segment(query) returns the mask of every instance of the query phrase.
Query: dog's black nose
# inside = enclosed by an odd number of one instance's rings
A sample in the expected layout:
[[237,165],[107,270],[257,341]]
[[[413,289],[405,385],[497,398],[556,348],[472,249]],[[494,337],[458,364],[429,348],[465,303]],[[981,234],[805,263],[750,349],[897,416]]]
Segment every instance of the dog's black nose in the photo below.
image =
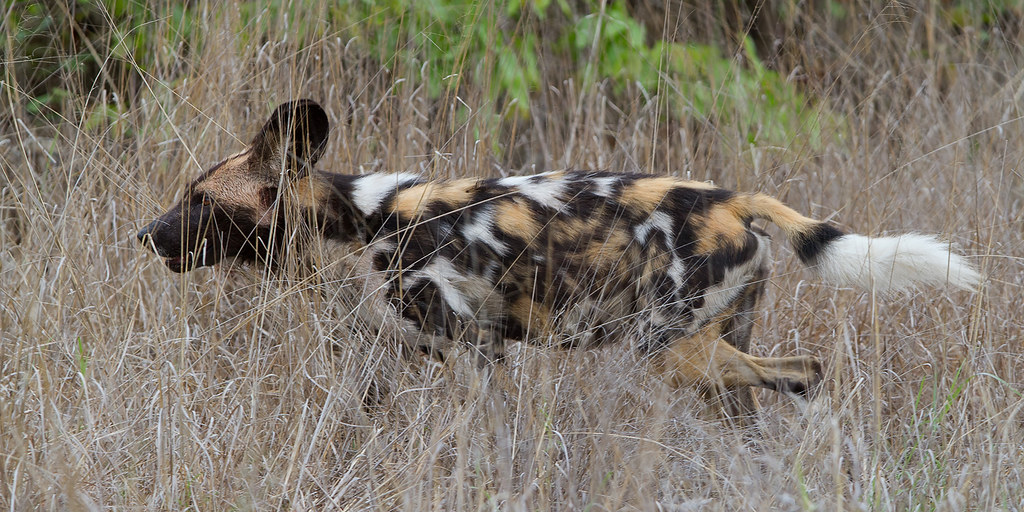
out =
[[151,232],[153,227],[153,223],[146,226],[138,233],[137,237],[140,242],[146,245],[151,237]]

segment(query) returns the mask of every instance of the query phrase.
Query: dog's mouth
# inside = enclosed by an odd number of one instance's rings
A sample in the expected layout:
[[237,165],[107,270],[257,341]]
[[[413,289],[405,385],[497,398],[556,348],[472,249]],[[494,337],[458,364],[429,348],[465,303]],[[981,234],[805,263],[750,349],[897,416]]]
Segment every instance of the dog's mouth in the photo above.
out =
[[180,256],[176,257],[171,257],[165,258],[164,264],[171,270],[177,273],[181,273],[190,270],[192,266],[191,263],[193,259],[186,256]]
[[214,263],[212,255],[207,252],[205,240],[197,251],[188,251],[176,256],[163,256],[165,265],[174,272],[179,273],[190,271],[197,267],[210,265]]
[[196,243],[185,240],[168,240],[164,237],[157,241],[158,233],[154,234],[152,227],[158,220],[143,229],[137,236],[138,240],[148,249],[162,259],[166,267],[177,273],[187,272],[197,267],[212,265],[219,259],[218,252],[213,250],[208,239],[202,238]]

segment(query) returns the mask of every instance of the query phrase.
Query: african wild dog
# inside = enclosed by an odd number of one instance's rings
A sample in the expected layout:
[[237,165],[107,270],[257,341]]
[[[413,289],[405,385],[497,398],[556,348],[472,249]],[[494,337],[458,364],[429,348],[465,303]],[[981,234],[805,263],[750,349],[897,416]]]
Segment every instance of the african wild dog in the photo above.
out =
[[[181,201],[137,235],[177,273],[224,261],[249,261],[275,267],[289,249],[296,226],[325,239],[355,243],[372,256],[372,269],[383,278],[389,300],[430,339],[469,339],[482,359],[500,360],[505,340],[537,339],[561,331],[566,346],[596,346],[628,337],[656,359],[671,383],[718,390],[758,386],[802,393],[820,380],[821,365],[814,357],[759,358],[748,355],[752,311],[766,281],[770,238],[750,221],[763,218],[779,226],[803,263],[829,283],[881,290],[946,283],[967,290],[980,283],[980,275],[936,238],[919,234],[876,239],[848,233],[802,215],[768,195],[731,192],[705,183],[671,177],[580,171],[553,172],[523,177],[429,181],[412,174],[341,175],[312,170],[325,148],[329,130],[327,114],[314,101],[302,100],[280,105],[246,149],[211,168],[188,186]],[[740,406],[749,412],[753,403],[743,398]]]

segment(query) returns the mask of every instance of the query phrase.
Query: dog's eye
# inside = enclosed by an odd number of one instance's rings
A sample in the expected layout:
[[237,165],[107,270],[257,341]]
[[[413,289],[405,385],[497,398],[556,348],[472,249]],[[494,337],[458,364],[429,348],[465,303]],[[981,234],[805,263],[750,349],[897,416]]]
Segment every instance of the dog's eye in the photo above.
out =
[[206,196],[203,196],[202,203],[203,207],[209,208],[213,207],[213,201],[210,197]]

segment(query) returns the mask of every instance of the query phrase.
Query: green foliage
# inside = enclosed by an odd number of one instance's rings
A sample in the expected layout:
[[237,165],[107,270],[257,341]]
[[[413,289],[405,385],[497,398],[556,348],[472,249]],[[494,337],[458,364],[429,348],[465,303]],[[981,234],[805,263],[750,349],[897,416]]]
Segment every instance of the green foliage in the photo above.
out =
[[1019,24],[1024,11],[1024,0],[988,0],[981,2],[960,0],[945,6],[942,10],[943,17],[949,25],[959,31],[964,31],[970,28],[978,31],[979,38],[983,43],[991,39],[993,29],[1005,30],[1009,29],[1014,30]]
[[735,125],[747,142],[785,143],[797,133],[811,133],[812,144],[820,141],[822,112],[781,75],[762,66],[749,42],[744,50],[746,65],[726,57],[714,46],[649,41],[645,26],[631,15],[625,2],[615,1],[602,8],[596,0],[583,3],[584,12],[575,13],[566,2],[553,3],[548,0],[514,1],[499,12],[486,4],[460,0],[388,0],[384,2],[362,2],[335,8],[336,25],[349,26],[366,51],[386,65],[421,74],[433,96],[457,89],[463,80],[486,85],[496,111],[504,111],[503,103],[522,116],[530,115],[530,95],[542,85],[537,56],[545,53],[572,63],[563,78],[575,78],[585,89],[600,81],[609,81],[615,94],[623,94],[630,85],[640,86],[646,94],[660,92],[671,106],[670,114],[701,119],[714,117],[720,123]]
[[[514,2],[501,12],[490,3],[459,0],[388,0],[379,2],[364,0],[335,7],[330,13],[337,26],[349,27],[352,36],[374,57],[386,66],[410,71],[422,76],[432,96],[439,96],[442,92],[455,90],[466,79],[487,86],[492,99],[511,101],[522,114],[528,112],[530,92],[539,86],[540,79],[537,60],[537,47],[541,42],[536,33],[522,33],[495,27],[504,27],[524,13],[522,2]],[[538,0],[529,5],[530,12],[544,12],[550,1]]]
[[990,26],[999,22],[1001,18],[1018,14],[1024,7],[1024,3],[1020,0],[988,0],[981,2],[960,0],[947,5],[943,10],[952,26],[962,28],[969,26]]
[[88,360],[89,356],[86,354],[86,350],[82,338],[79,336],[77,339],[77,344],[76,344],[78,364],[78,370],[80,374],[84,379],[88,365]]
[[[602,5],[598,0],[570,3],[566,0],[516,0],[503,5],[467,0],[359,0],[326,6],[304,1],[274,0],[267,2],[244,1],[236,5],[242,28],[237,35],[240,46],[288,36],[306,46],[328,35],[350,40],[369,58],[426,87],[432,97],[459,94],[460,88],[472,87],[485,92],[488,104],[475,108],[529,117],[532,96],[545,82],[572,79],[587,91],[598,82],[607,82],[613,94],[622,95],[638,87],[644,95],[666,102],[666,115],[730,126],[748,143],[785,144],[797,134],[810,134],[812,143],[820,141],[821,119],[831,119],[779,74],[762,66],[748,40],[740,59],[728,58],[715,46],[650,40],[645,26],[632,15],[626,2],[619,0]],[[200,14],[193,4],[167,1],[145,2],[134,0],[81,0],[69,4],[21,2],[8,15],[16,43],[17,81],[28,95],[27,112],[54,121],[72,109],[91,126],[114,120],[125,107],[113,99],[130,102],[143,80],[157,76],[171,84],[189,62],[187,57],[201,47],[205,30],[199,25]],[[93,103],[100,98],[106,104],[83,110],[83,105],[68,106],[68,99],[84,95]],[[542,79],[541,59],[549,60]]]
[[757,56],[752,41],[746,37],[743,52],[745,65],[738,60],[724,57],[719,48],[710,45],[657,42],[649,45],[645,27],[630,16],[622,1],[607,6],[603,24],[598,23],[597,15],[586,16],[576,23],[569,40],[577,62],[587,62],[586,54],[593,48],[596,76],[584,69],[584,76],[589,79],[612,79],[620,92],[628,82],[638,84],[646,91],[660,91],[667,99],[674,114],[687,118],[715,118],[718,123],[737,129],[747,143],[788,144],[798,133],[809,137],[813,147],[821,142],[822,120],[835,117],[822,107],[813,105],[797,88],[777,72],[766,69]]
[[748,65],[743,66],[736,60],[724,58],[718,49],[711,46],[674,44],[666,48],[668,67],[675,78],[678,95],[684,103],[684,115],[695,115],[703,118],[717,114],[720,123],[737,129],[748,143],[789,144],[796,135],[808,137],[812,147],[821,143],[822,125],[835,122],[835,115],[822,105],[815,105],[793,85],[777,72],[765,68],[755,53],[753,43],[748,37],[744,42],[744,59]]
[[656,88],[660,79],[657,64],[659,59],[653,52],[654,48],[648,45],[645,27],[629,15],[623,3],[617,2],[607,6],[603,17],[597,12],[584,16],[577,21],[568,36],[569,46],[574,53],[573,58],[581,64],[585,84],[593,80],[610,79],[616,81],[617,89],[621,90],[625,82],[638,82],[645,88],[649,90]]
[[[99,119],[111,119],[110,112],[119,112],[118,102],[129,100],[140,84],[142,71],[152,69],[161,61],[179,62],[201,35],[194,24],[194,13],[178,2],[143,2],[135,0],[79,0],[75,2],[15,2],[6,14],[5,22],[11,29],[13,44],[9,62],[14,63],[4,71],[13,75],[5,80],[15,83],[28,98],[26,112],[52,123],[77,113],[84,116],[87,124],[96,125]],[[98,99],[105,104],[82,110],[86,103],[96,103]]]

